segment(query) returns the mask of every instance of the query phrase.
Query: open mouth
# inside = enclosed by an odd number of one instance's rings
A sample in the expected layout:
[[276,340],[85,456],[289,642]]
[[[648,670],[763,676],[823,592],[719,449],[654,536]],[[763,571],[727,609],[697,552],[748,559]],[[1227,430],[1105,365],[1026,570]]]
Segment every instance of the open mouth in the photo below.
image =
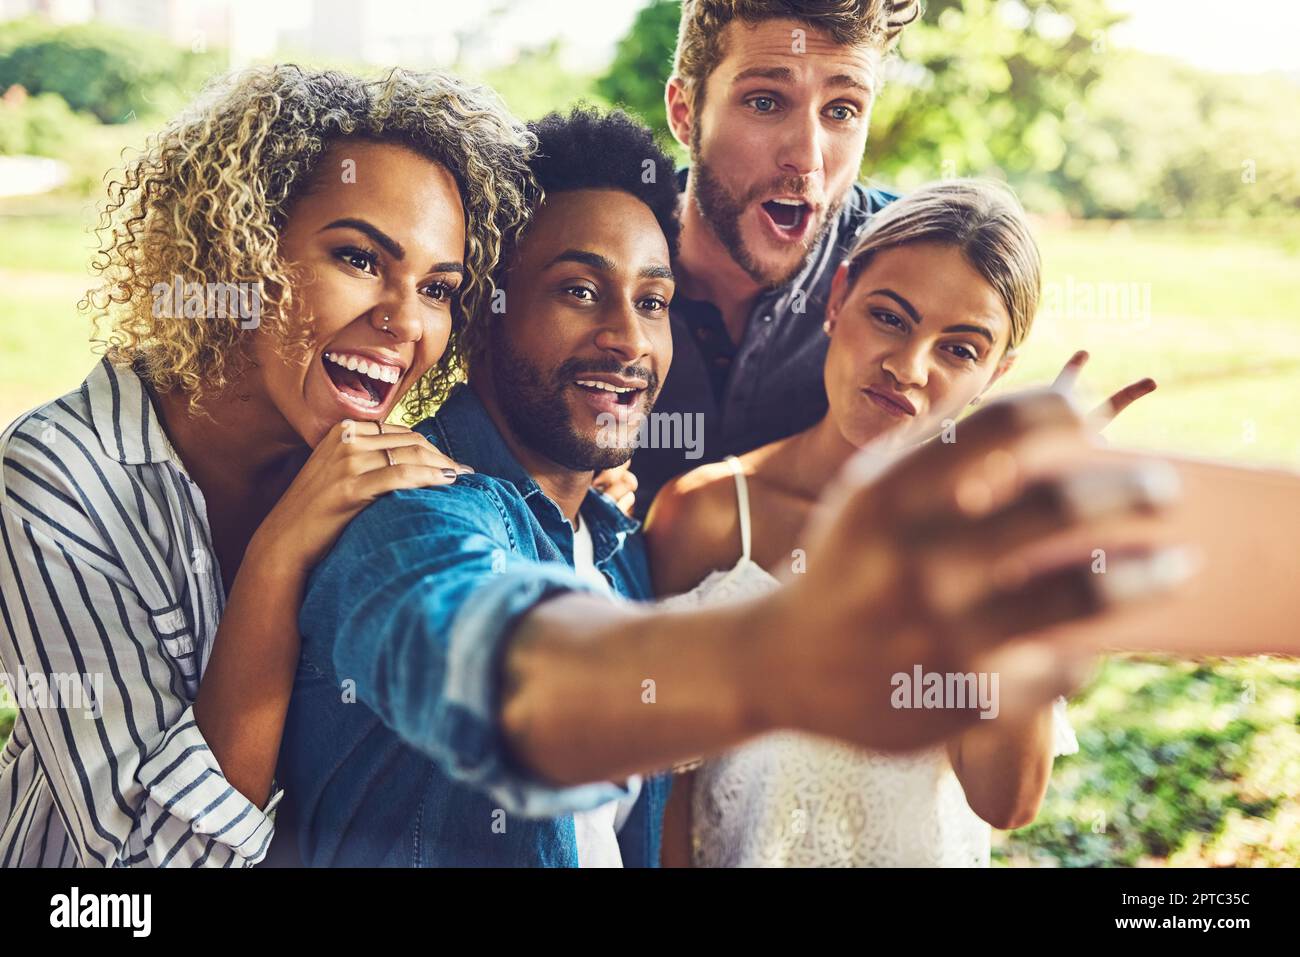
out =
[[324,369],[339,396],[348,404],[364,411],[376,411],[384,406],[404,371],[399,367],[386,364],[357,354],[341,352],[328,352],[321,358]]
[[791,199],[772,199],[761,204],[762,208],[775,227],[785,232],[794,233],[801,232],[807,220],[811,210],[807,203]]
[[581,378],[574,380],[574,386],[587,395],[592,403],[599,407],[612,409],[620,407],[632,407],[645,391],[645,386],[602,379]]

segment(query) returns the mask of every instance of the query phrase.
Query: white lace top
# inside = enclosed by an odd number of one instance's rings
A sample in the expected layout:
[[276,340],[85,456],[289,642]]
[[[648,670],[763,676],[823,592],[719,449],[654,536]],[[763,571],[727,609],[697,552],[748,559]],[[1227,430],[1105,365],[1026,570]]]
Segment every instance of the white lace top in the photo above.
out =
[[[803,733],[783,731],[767,734],[706,762],[696,772],[692,806],[693,865],[699,867],[742,866],[819,867],[989,866],[991,828],[970,809],[943,744],[905,755],[876,753]],[[775,578],[750,558],[751,535],[747,485],[738,460],[728,457],[736,481],[743,554],[732,570],[713,572],[691,591],[664,601],[671,606],[708,604],[758,595],[779,586]],[[1057,699],[1054,715],[1054,754],[1073,753],[1079,747],[1064,712],[1065,699]]]

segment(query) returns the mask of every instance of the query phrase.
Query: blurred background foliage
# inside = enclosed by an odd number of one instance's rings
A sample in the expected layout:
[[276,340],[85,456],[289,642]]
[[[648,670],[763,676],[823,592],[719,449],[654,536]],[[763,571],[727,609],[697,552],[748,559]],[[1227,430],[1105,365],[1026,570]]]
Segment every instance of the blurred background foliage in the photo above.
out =
[[[1015,186],[1034,218],[1044,256],[1047,297],[1027,346],[1004,388],[1045,382],[1076,347],[1094,354],[1085,378],[1100,393],[1149,374],[1161,388],[1123,415],[1107,432],[1113,442],[1300,467],[1300,197],[1300,81],[1295,74],[1212,74],[1179,60],[1112,46],[1110,32],[1120,17],[1102,0],[928,0],[923,20],[906,29],[874,110],[863,176],[903,190],[945,176],[991,175]],[[1179,864],[1229,866],[1300,864],[1300,661],[1264,658],[1191,661],[1153,657],[1113,657],[1070,705],[1081,753],[1059,759],[1046,802],[1034,825],[995,837],[995,863],[1055,866]],[[90,224],[107,172],[229,63],[227,52],[94,23],[63,27],[28,18],[0,24],[0,157],[45,156],[66,164],[67,180],[51,192],[0,199],[0,424],[78,385],[93,359],[87,319],[74,308],[89,281]],[[643,7],[609,62],[575,70],[560,39],[542,38],[501,66],[484,69],[468,55],[451,68],[495,86],[514,111],[528,119],[581,101],[627,107],[666,136],[663,99],[680,14],[676,0],[654,0]],[[276,59],[376,72],[373,68],[283,48]],[[1140,294],[1123,309],[1104,310],[1082,295],[1117,290]],[[15,711],[0,691],[0,741],[8,735]],[[503,0],[483,15],[482,33],[509,1]]]
[[[1300,86],[1292,81],[1208,74],[1173,59],[1111,48],[1107,32],[1121,19],[1101,0],[928,0],[922,20],[904,29],[896,56],[885,62],[883,91],[875,105],[863,170],[867,176],[906,189],[943,176],[993,176],[1010,182],[1031,210],[1089,218],[1249,217],[1300,214]],[[667,135],[662,89],[675,45],[679,6],[675,0],[658,0],[643,9],[595,89],[605,101],[624,105]],[[1268,172],[1268,183],[1244,196],[1239,188],[1247,161]]]

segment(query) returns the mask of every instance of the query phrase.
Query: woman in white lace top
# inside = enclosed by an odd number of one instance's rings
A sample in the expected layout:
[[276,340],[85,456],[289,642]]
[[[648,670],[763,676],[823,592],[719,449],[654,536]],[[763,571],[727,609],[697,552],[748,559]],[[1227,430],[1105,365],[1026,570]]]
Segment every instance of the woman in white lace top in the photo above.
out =
[[[1040,292],[1040,259],[1018,204],[1009,192],[981,182],[955,181],[921,189],[879,213],[835,278],[824,315],[829,343],[824,375],[830,410],[808,431],[682,476],[659,493],[646,525],[656,589],[672,603],[695,604],[760,593],[815,560],[801,549],[802,534],[824,491],[848,457],[869,443],[902,448],[928,440],[952,441],[955,419],[1008,370],[1033,318]],[[1016,724],[996,717],[996,694],[978,703],[991,718],[938,747],[907,755],[877,754],[794,732],[765,734],[680,776],[665,819],[664,863],[705,866],[987,866],[991,827],[1018,828],[1032,821],[1045,793],[1054,755],[1078,749],[1064,714],[1064,700]]]

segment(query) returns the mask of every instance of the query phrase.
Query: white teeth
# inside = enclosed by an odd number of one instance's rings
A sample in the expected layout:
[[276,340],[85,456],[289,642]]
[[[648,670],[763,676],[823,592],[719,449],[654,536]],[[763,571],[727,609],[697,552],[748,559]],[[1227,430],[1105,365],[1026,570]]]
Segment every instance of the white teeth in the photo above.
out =
[[603,382],[591,380],[576,380],[576,384],[580,386],[596,388],[621,394],[636,391],[634,388],[619,387]]
[[326,353],[325,359],[351,371],[356,371],[378,381],[389,383],[396,383],[400,377],[402,371],[397,368],[355,356],[348,356],[332,353]]
[[782,199],[778,198],[769,201],[778,204],[792,206],[802,206],[806,204],[802,200]]

